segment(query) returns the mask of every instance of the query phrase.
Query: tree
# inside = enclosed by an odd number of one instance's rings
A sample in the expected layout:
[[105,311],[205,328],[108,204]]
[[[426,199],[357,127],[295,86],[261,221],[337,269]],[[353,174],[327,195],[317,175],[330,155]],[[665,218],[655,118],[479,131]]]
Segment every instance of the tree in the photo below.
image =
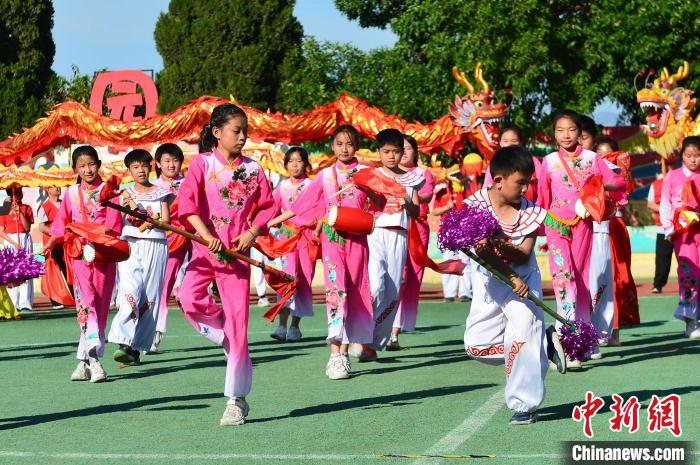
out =
[[299,57],[302,35],[302,27],[293,15],[294,1],[286,0],[171,0],[168,11],[160,15],[155,28],[155,37],[157,49],[163,58],[164,68],[157,76],[156,82],[159,88],[159,108],[161,112],[166,112],[203,95],[213,95],[227,98],[230,94],[243,103],[260,108],[275,109],[280,85],[296,66],[294,59]]
[[83,103],[85,106],[89,106],[90,97],[94,81],[94,76],[85,75],[80,73],[79,67],[73,64],[72,69],[73,76],[69,79],[53,73],[43,100],[43,105],[46,111],[50,110],[56,105],[70,99]]
[[0,4],[0,140],[34,124],[35,119],[43,115],[45,109],[42,101],[53,75],[51,68],[55,52],[55,48],[51,33],[54,12],[51,0],[3,0]]

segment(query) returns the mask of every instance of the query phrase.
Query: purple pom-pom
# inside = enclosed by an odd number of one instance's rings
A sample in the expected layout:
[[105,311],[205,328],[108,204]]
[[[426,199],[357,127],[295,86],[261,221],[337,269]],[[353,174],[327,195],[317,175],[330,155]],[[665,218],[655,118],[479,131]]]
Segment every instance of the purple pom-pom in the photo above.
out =
[[439,249],[443,250],[458,251],[471,248],[475,246],[484,239],[494,237],[501,233],[501,229],[497,219],[488,211],[481,208],[466,205],[462,208],[449,210],[444,216],[438,234]]
[[575,324],[575,331],[566,325],[561,326],[559,330],[561,343],[565,352],[569,359],[583,361],[597,344],[600,337],[594,325],[583,321],[577,321]]
[[6,247],[0,250],[0,285],[17,285],[23,282],[40,276],[44,274],[44,265],[23,249],[14,250]]

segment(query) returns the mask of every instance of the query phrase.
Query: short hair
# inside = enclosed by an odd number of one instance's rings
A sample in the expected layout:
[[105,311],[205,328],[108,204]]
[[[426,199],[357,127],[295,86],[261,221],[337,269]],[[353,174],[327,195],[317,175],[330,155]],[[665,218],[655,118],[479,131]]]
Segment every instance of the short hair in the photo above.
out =
[[124,160],[125,166],[128,168],[132,163],[139,162],[146,164],[150,166],[153,160],[153,158],[149,152],[143,149],[135,149],[126,154]]
[[498,149],[491,160],[489,167],[492,177],[501,176],[505,177],[517,172],[529,175],[533,174],[535,170],[535,166],[530,153],[523,147],[518,145],[514,145]]
[[387,145],[392,145],[398,148],[403,152],[404,142],[404,135],[397,129],[390,128],[380,131],[376,136],[376,140],[377,150]]
[[517,136],[520,141],[520,145],[525,145],[525,139],[524,134],[522,128],[517,125],[513,123],[505,123],[500,126],[499,132],[499,139],[504,133],[509,132],[515,132]]
[[339,125],[334,131],[332,135],[332,142],[341,134],[347,135],[356,151],[360,148],[360,135],[357,129],[351,125]]
[[580,117],[580,115],[572,110],[564,109],[558,111],[554,113],[553,118],[553,129],[556,129],[556,126],[559,120],[566,118],[572,120],[577,127],[580,133],[582,131],[582,127]]
[[155,160],[159,163],[164,153],[172,156],[181,162],[184,162],[184,154],[181,148],[177,144],[171,143],[164,143],[157,148],[155,152]]
[[598,132],[597,126],[594,120],[590,117],[586,115],[579,115],[580,126],[581,132],[586,132],[590,134],[594,137],[596,137]]
[[693,146],[700,150],[700,136],[688,136],[683,140],[680,155],[681,153],[681,158],[682,157],[685,151],[689,146]]
[[614,152],[620,151],[619,146],[617,141],[611,137],[602,135],[604,136],[599,136],[595,138],[592,147],[593,151],[597,151],[598,147],[603,144],[609,145]]
[[300,156],[306,168],[310,168],[311,165],[309,159],[309,155],[307,150],[300,146],[292,146],[285,152],[284,159],[284,164],[285,168],[294,153],[298,153]]

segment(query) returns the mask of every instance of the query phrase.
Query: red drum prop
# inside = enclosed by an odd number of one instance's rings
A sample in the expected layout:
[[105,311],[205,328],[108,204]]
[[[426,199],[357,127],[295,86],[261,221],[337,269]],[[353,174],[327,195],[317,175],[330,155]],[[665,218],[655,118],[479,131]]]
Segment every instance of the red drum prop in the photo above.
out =
[[[71,223],[66,226],[67,230],[89,241],[82,246],[82,255],[72,257],[88,262],[111,263],[115,263],[127,260],[130,254],[129,246],[128,242],[106,233],[102,225],[88,225],[80,223]],[[77,255],[77,251],[77,250],[72,254]]]
[[328,224],[333,227],[338,231],[353,234],[362,234],[367,235],[371,234],[374,228],[375,217],[370,213],[356,208],[337,206],[332,206],[328,215]]

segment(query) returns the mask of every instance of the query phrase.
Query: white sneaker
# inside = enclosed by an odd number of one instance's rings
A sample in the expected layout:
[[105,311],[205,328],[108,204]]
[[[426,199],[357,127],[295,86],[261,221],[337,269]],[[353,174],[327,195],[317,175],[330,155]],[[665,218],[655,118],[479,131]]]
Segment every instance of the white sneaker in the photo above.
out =
[[352,374],[351,365],[349,358],[347,354],[341,354],[340,356],[342,360],[341,360],[348,374]]
[[270,334],[270,337],[279,341],[283,342],[288,339],[287,338],[287,329],[284,325],[279,325],[274,332]]
[[688,338],[691,339],[696,339],[700,338],[700,327],[697,327],[691,331],[688,335]]
[[271,305],[267,297],[264,296],[259,298],[257,306],[261,306],[263,307]]
[[349,378],[349,363],[348,358],[339,354],[333,354],[330,358],[326,367],[326,371],[325,372],[329,379],[333,380],[344,379]]
[[76,368],[71,376],[71,381],[86,381],[91,379],[91,375],[88,363],[84,360],[80,360]]
[[594,347],[588,357],[592,360],[597,360],[602,359],[603,356],[600,350],[599,346]]
[[163,337],[163,333],[159,331],[155,331],[154,337],[151,348],[145,353],[150,354],[158,354],[159,352],[159,346],[162,341]]
[[89,362],[89,369],[91,374],[90,381],[92,383],[102,382],[106,380],[107,376],[105,371],[98,358],[90,357]]
[[698,332],[698,327],[697,323],[693,320],[686,320],[686,328],[685,333],[686,337],[693,339],[700,337],[697,335],[693,337],[692,334]]
[[294,326],[291,326],[287,332],[286,339],[287,342],[298,342],[302,339],[302,334],[299,328]]
[[567,370],[574,370],[581,369],[582,367],[582,363],[580,360],[576,360],[570,359],[567,356],[566,367],[567,365]]
[[60,310],[65,308],[64,305],[60,304],[55,304],[51,306],[52,310]]
[[244,424],[249,412],[249,406],[246,401],[245,397],[231,397],[228,401],[223,415],[220,421],[220,426],[236,426]]

